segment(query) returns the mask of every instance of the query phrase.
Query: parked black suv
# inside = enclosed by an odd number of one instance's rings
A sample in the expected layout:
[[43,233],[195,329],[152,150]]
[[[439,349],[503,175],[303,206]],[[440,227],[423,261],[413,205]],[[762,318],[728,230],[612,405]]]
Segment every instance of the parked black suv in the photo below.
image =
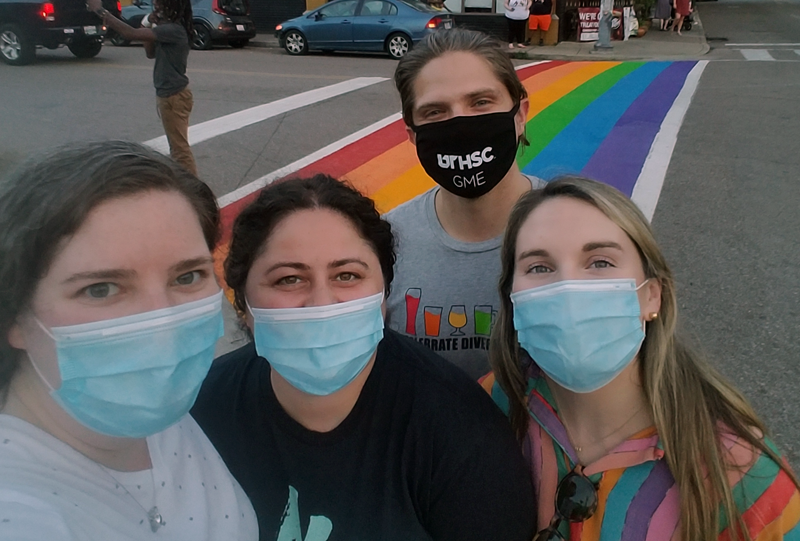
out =
[[[35,51],[37,46],[53,49],[65,44],[73,54],[80,58],[92,58],[100,52],[106,29],[97,15],[86,10],[85,0],[0,0],[0,57],[7,63],[13,65],[22,65],[30,63],[35,59]],[[109,11],[118,16],[120,12],[118,0],[103,0],[104,5]]]

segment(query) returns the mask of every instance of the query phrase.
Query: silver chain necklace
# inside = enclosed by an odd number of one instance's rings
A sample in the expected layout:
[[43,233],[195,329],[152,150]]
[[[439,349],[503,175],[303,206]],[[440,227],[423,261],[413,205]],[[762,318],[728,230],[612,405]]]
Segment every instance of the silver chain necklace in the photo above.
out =
[[153,490],[153,507],[148,511],[128,489],[125,484],[121,482],[111,473],[110,469],[98,464],[98,465],[115,483],[116,487],[122,487],[130,498],[145,512],[152,532],[156,533],[161,527],[167,525],[156,504],[156,485],[154,475],[154,468],[150,467],[150,474]]

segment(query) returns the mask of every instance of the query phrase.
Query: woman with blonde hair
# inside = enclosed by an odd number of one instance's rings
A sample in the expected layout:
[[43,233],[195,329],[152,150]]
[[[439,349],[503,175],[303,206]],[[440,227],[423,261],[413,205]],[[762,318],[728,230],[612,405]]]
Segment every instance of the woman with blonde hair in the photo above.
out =
[[608,185],[585,179],[564,177],[522,197],[511,214],[502,249],[501,308],[491,343],[491,360],[496,378],[492,396],[504,407],[530,461],[538,498],[538,540],[684,540],[688,541],[800,539],[800,495],[798,481],[769,438],[764,425],[745,398],[677,335],[677,306],[674,279],[645,217],[627,197]]

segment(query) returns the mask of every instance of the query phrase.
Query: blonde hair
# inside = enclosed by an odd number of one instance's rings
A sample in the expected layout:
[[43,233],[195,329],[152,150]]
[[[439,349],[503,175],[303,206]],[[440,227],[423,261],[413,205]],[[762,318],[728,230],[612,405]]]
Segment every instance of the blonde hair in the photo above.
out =
[[645,277],[660,282],[662,290],[660,316],[647,324],[646,337],[639,354],[642,384],[665,454],[665,459],[679,489],[681,505],[681,538],[694,541],[715,541],[723,512],[731,526],[731,539],[752,540],[735,503],[727,474],[730,469],[745,466],[728,460],[721,443],[721,430],[734,434],[775,461],[798,486],[798,479],[762,438],[767,430],[743,395],[723,378],[708,362],[684,343],[677,334],[677,306],[674,279],[646,218],[631,200],[615,189],[603,183],[576,177],[567,177],[551,182],[543,189],[530,192],[521,198],[511,213],[501,252],[502,268],[499,286],[501,307],[490,345],[490,359],[497,381],[509,398],[511,423],[519,439],[524,439],[529,421],[525,393],[527,388],[526,375],[521,365],[510,297],[514,273],[516,241],[523,223],[542,202],[553,198],[566,197],[586,202],[597,208],[626,233],[637,248],[642,262]]

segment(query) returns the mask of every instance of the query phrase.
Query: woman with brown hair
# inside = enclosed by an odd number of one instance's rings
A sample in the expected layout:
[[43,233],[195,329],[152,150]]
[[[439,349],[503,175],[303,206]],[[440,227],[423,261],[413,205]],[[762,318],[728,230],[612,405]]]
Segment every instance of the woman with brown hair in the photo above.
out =
[[586,179],[564,178],[523,196],[511,214],[502,249],[501,308],[491,343],[491,360],[497,380],[492,392],[499,405],[507,407],[512,424],[530,460],[538,496],[538,540],[659,540],[682,539],[686,541],[792,539],[800,537],[800,498],[796,478],[766,434],[766,428],[744,397],[677,336],[677,304],[673,277],[645,217],[629,199],[612,187]]

